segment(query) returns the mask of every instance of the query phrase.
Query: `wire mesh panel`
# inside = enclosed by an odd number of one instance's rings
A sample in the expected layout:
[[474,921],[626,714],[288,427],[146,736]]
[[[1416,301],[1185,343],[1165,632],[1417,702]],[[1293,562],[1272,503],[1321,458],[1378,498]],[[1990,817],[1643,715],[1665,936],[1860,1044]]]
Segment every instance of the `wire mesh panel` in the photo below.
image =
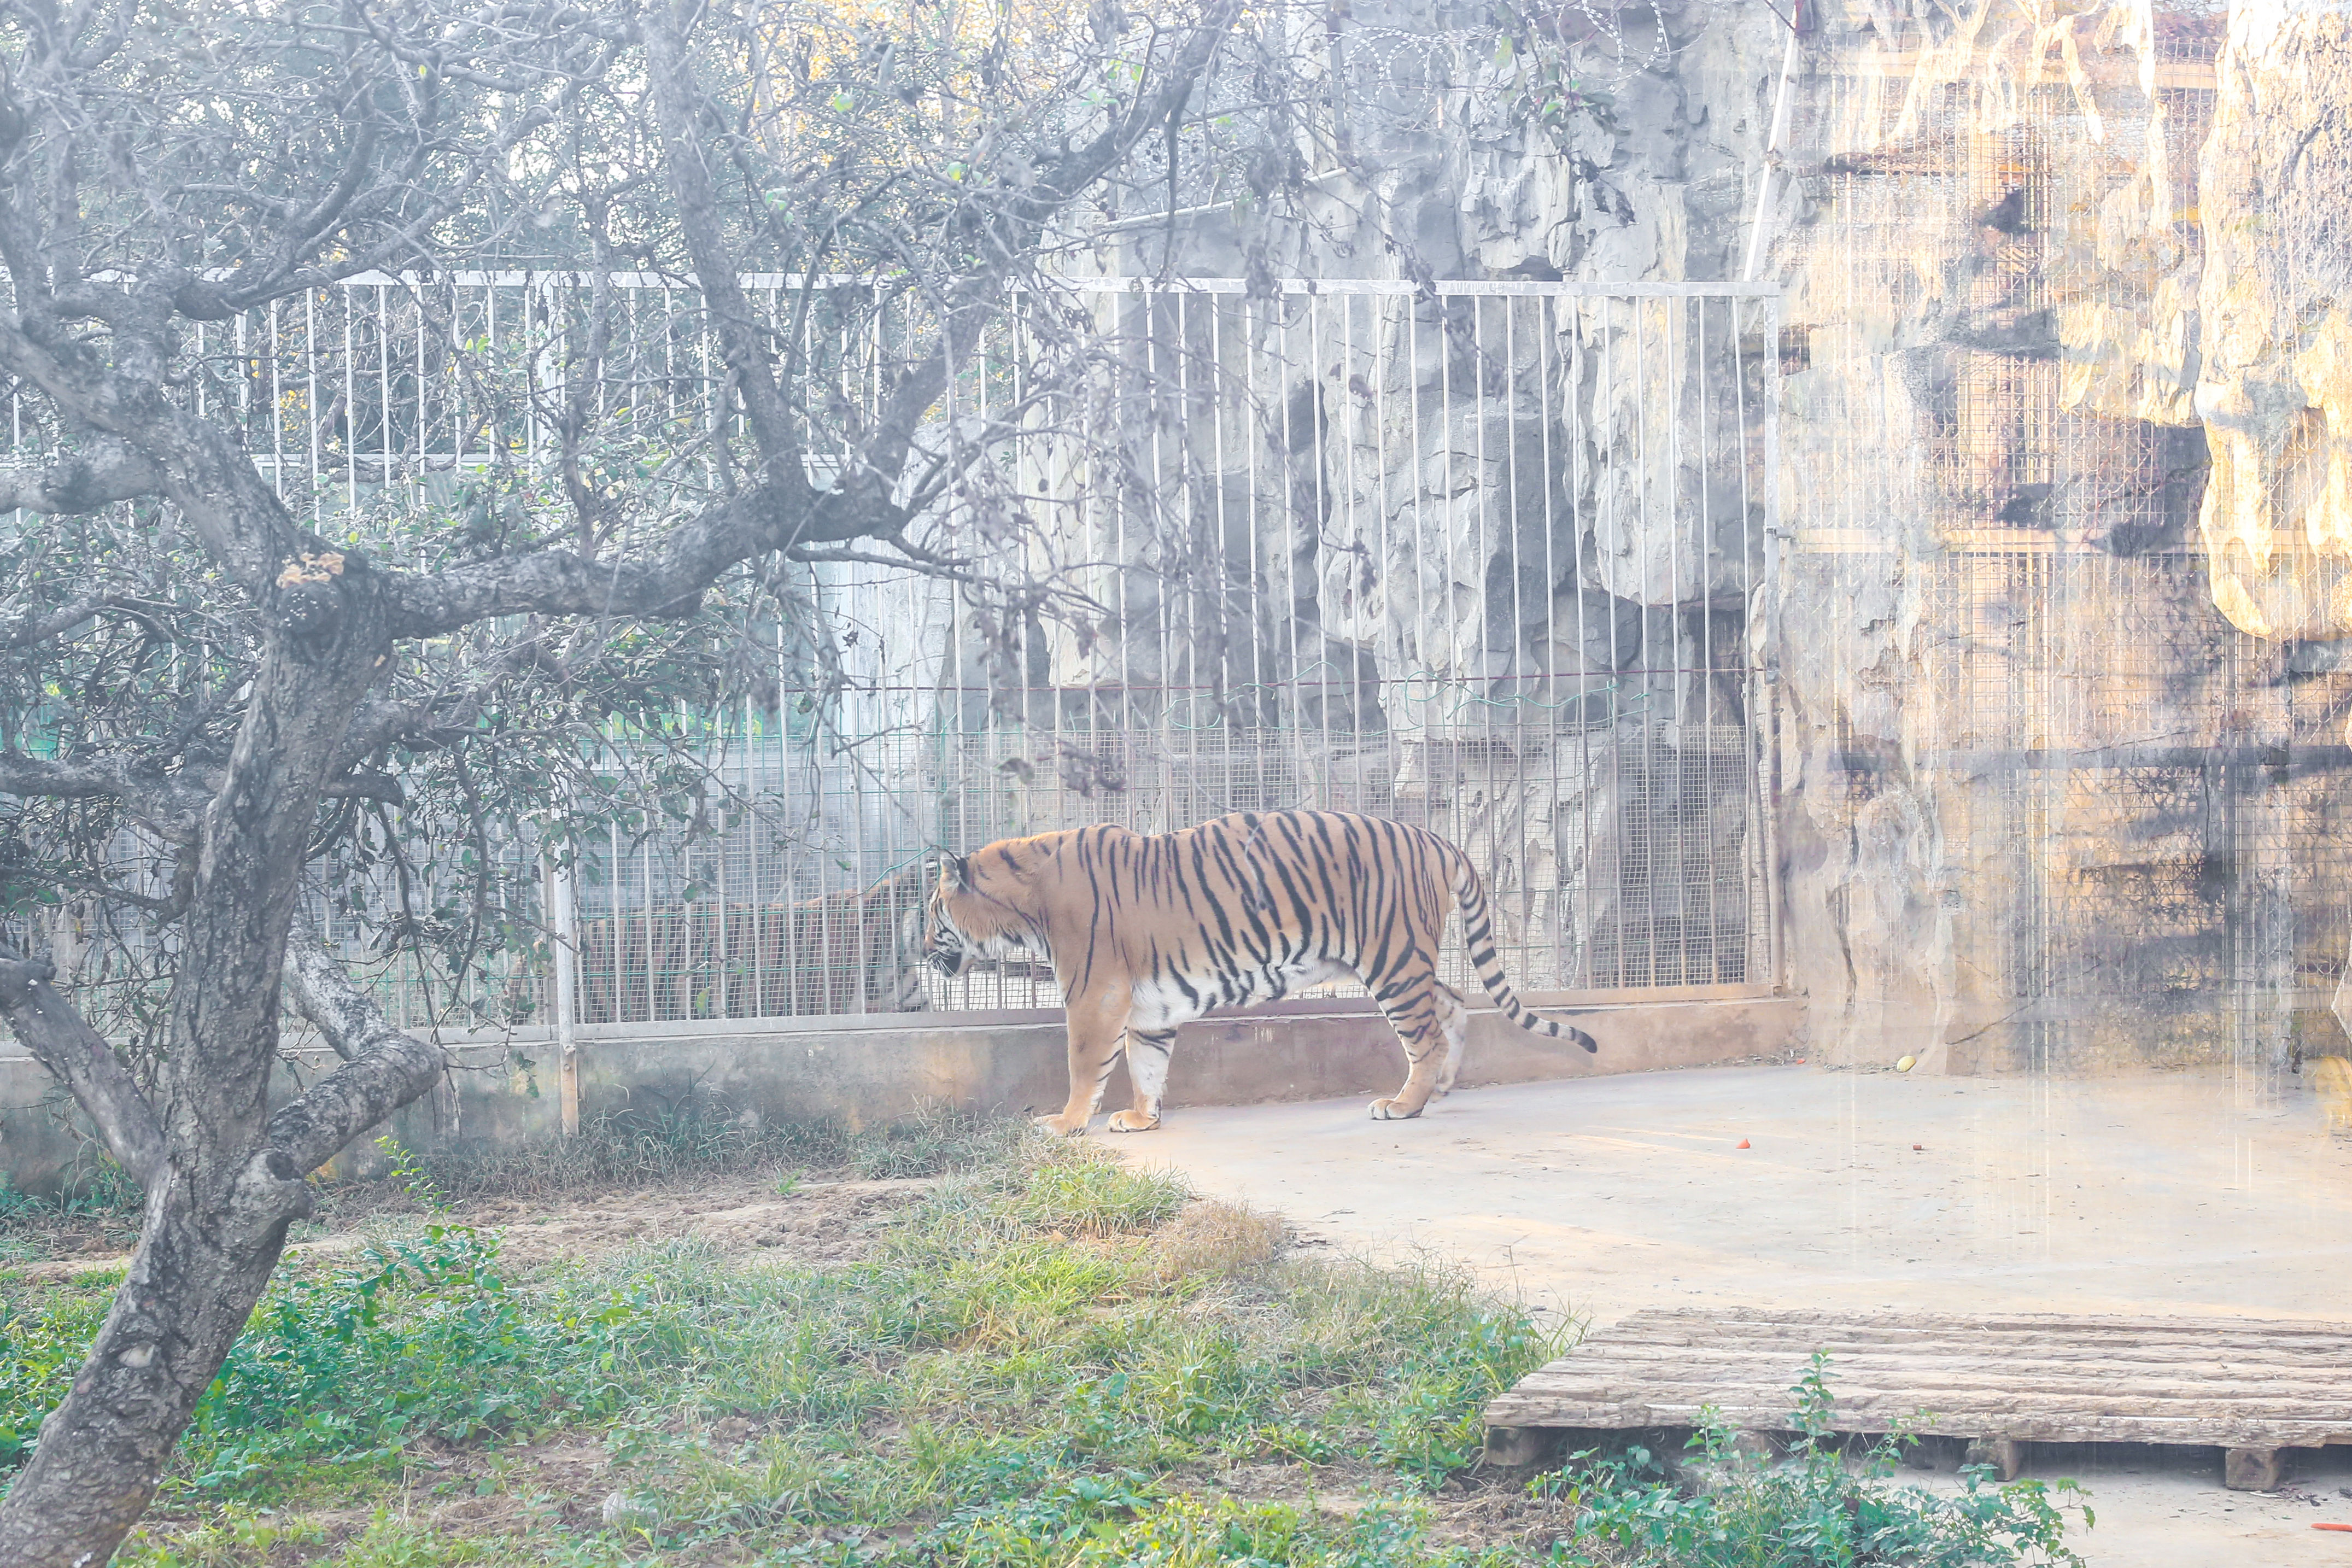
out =
[[[1759,605],[1769,524],[1773,301],[1739,286],[1297,285],[1255,296],[1234,282],[1081,286],[1091,368],[1039,394],[1016,327],[963,395],[1029,400],[1028,429],[1005,458],[1039,523],[1005,546],[1055,597],[1024,605],[971,595],[930,576],[861,564],[807,568],[803,593],[824,611],[830,685],[743,720],[710,753],[705,796],[592,847],[579,879],[582,1021],[616,1023],[1058,1003],[1050,974],[988,972],[949,982],[921,969],[919,910],[937,852],[1098,822],[1165,832],[1229,812],[1318,805],[1423,823],[1470,851],[1496,897],[1506,966],[1537,989],[1769,984],[1765,795],[1758,773]],[[779,647],[779,689],[793,694],[792,653]]]
[[[499,1027],[548,1021],[563,989],[580,1024],[617,1025],[1055,1004],[1050,975],[992,973],[948,983],[920,965],[920,911],[939,852],[1101,821],[1165,832],[1230,812],[1330,806],[1425,824],[1470,852],[1494,892],[1506,966],[1535,990],[1771,984],[1760,674],[1779,335],[1773,290],[1749,285],[1090,279],[1016,299],[929,416],[942,450],[974,421],[992,432],[930,494],[907,537],[928,564],[854,552],[766,568],[787,611],[744,631],[772,671],[739,711],[699,714],[662,768],[632,767],[628,736],[611,738],[610,798],[543,887],[540,844],[387,837],[328,870],[318,914],[355,961],[394,923],[412,956],[370,966],[398,1022]],[[430,279],[369,274],[204,331],[189,396],[235,428],[289,503],[331,530],[362,513],[420,552],[496,549],[519,504],[561,510],[582,487],[723,488],[735,426],[698,291],[671,277],[462,273]],[[869,281],[749,277],[752,308],[800,367],[788,396],[813,483],[831,486],[915,331]],[[495,909],[451,868],[503,867]],[[51,442],[15,402],[9,429],[21,448]],[[464,526],[411,531],[399,520],[430,513]]]

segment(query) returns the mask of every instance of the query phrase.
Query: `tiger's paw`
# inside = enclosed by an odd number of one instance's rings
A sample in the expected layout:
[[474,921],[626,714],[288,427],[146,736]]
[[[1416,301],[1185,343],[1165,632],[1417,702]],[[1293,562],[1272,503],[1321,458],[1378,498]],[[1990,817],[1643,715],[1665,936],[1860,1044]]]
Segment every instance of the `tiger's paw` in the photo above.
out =
[[1032,1124],[1043,1131],[1060,1137],[1081,1137],[1086,1131],[1087,1121],[1085,1117],[1072,1119],[1065,1115],[1056,1114],[1034,1118]]
[[1394,1098],[1383,1098],[1371,1102],[1370,1110],[1371,1119],[1383,1121],[1413,1119],[1421,1113],[1418,1110],[1405,1108],[1400,1100]]
[[1158,1116],[1147,1116],[1132,1110],[1121,1110],[1110,1115],[1107,1124],[1108,1130],[1114,1132],[1138,1132],[1154,1130],[1160,1124]]

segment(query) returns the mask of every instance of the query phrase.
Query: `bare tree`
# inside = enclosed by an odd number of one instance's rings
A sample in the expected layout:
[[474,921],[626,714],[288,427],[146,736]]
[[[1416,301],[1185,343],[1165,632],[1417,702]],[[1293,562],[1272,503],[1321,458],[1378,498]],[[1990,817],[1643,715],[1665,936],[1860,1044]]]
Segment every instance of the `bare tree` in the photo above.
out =
[[[910,528],[970,492],[989,433],[938,417],[987,326],[1034,276],[1068,210],[1179,113],[1231,20],[1234,0],[1156,15],[1104,5],[1068,20],[946,3],[856,23],[811,0],[744,10],[693,0],[153,6],[145,0],[15,0],[0,15],[0,249],[13,298],[0,319],[0,361],[32,460],[0,469],[7,579],[0,582],[0,794],[13,795],[11,887],[83,891],[170,933],[173,957],[151,1057],[130,1060],[79,1013],[39,955],[0,953],[0,1016],[71,1092],[146,1198],[140,1247],[84,1367],[0,1506],[0,1566],[103,1562],[146,1507],[178,1436],[264,1289],[320,1163],[437,1079],[441,1053],[390,1026],[295,920],[306,868],[371,804],[399,797],[401,767],[511,701],[615,702],[633,679],[616,626],[707,625],[715,584],[759,584],[761,563],[873,552],[953,574],[975,563]],[[459,267],[571,268],[587,293],[531,372],[528,406],[489,410],[475,434],[495,458],[471,488],[436,501],[366,466],[362,412],[260,387],[236,326],[376,271],[429,282]],[[614,454],[596,395],[618,323],[609,281],[623,268],[664,273],[694,291],[724,370],[728,407],[688,443]],[[326,455],[346,498],[340,511],[292,507],[251,449],[255,398]],[[271,1099],[288,959],[297,1000],[343,1062],[298,1098]],[[887,339],[857,395],[815,395],[810,343]],[[757,309],[738,279],[749,266],[805,277],[781,320]],[[154,874],[139,893],[91,848],[130,833],[151,849]],[[502,429],[520,419],[551,433],[552,464],[523,472]],[[442,370],[462,379],[495,349],[458,347]],[[858,314],[853,331],[816,331],[825,312]]]

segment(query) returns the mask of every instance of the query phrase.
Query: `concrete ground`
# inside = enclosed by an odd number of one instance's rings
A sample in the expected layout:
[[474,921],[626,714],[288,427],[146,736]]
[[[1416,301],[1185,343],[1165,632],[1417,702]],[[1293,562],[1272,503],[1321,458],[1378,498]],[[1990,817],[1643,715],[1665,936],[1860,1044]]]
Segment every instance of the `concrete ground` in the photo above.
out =
[[[1639,1308],[1709,1303],[2352,1318],[2352,1138],[2327,1132],[2320,1106],[2307,1095],[2265,1096],[2218,1071],[2073,1079],[1927,1078],[1797,1066],[1639,1074],[1458,1091],[1414,1122],[1372,1122],[1363,1100],[1170,1111],[1159,1131],[1113,1141],[1129,1157],[1181,1170],[1202,1193],[1282,1213],[1302,1231],[1374,1256],[1420,1250],[1469,1265],[1538,1306],[1602,1326]],[[2336,1454],[2307,1464],[2289,1494],[2226,1493],[2193,1455],[2052,1450],[2028,1473],[2075,1475],[2091,1489],[2100,1522],[2082,1545],[2094,1568],[2352,1568],[2352,1534],[2312,1531],[2314,1521],[2352,1521],[2352,1471]]]

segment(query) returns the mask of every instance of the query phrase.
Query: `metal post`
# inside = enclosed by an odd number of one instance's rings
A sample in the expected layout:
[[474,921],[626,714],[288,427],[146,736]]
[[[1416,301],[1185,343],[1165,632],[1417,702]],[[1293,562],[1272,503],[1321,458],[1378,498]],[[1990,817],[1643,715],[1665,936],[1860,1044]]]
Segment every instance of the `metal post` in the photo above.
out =
[[1795,24],[1800,14],[1793,5],[1759,182],[1758,195],[1741,279],[1752,282],[1762,258],[1765,226],[1773,176],[1787,129],[1790,84],[1797,65],[1799,33]]
[[562,1131],[567,1139],[580,1132],[580,1097],[576,1030],[577,942],[577,901],[574,878],[569,861],[552,856],[549,861],[549,898],[553,952],[551,955],[554,984],[554,1032],[559,1052],[559,1088]]

